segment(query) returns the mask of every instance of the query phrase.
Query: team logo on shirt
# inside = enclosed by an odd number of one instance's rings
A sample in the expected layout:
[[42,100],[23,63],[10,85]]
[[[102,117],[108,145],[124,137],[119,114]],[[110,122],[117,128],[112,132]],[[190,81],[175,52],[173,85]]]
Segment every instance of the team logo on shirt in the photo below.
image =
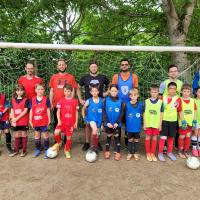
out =
[[94,80],[96,79],[92,80],[91,80],[89,85],[95,85],[99,84],[99,80]]
[[141,114],[140,113],[136,113],[136,118],[140,118]]
[[133,118],[133,114],[131,113],[129,113],[128,116],[129,118]]
[[129,87],[127,86],[121,86],[121,91],[123,95],[127,95],[129,92]]
[[99,108],[98,111],[98,113],[102,113],[102,109]]
[[22,109],[17,109],[14,111],[16,115],[20,114],[22,111]]
[[115,112],[119,112],[119,108],[115,108]]
[[68,113],[66,113],[65,116],[65,118],[71,118],[72,116],[72,114]]
[[184,110],[184,114],[187,115],[193,114],[192,113],[192,111],[190,110]]
[[157,115],[157,111],[155,110],[149,110],[149,113],[152,115]]
[[44,108],[37,108],[35,111],[36,114],[41,114],[44,110]]
[[111,112],[112,112],[112,107],[109,107],[108,111]]

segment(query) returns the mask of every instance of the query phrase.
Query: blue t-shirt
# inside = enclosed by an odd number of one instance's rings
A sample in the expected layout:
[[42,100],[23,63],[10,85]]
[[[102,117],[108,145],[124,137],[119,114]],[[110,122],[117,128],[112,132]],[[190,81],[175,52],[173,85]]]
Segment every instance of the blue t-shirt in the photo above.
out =
[[126,110],[125,108],[126,115],[125,113],[126,121],[126,131],[129,132],[133,133],[137,133],[141,132],[142,124],[142,118],[143,108],[143,104],[142,102],[138,102],[135,104],[131,104],[129,101],[126,105]]

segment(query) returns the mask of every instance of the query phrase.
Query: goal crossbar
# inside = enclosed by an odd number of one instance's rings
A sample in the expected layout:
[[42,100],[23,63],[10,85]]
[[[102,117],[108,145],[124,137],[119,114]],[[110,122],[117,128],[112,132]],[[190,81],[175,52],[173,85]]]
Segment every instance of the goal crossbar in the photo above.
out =
[[133,51],[156,52],[200,52],[200,47],[182,46],[133,46],[103,45],[87,45],[67,44],[57,44],[37,43],[18,43],[4,42],[0,42],[0,49],[10,48],[23,49],[35,49],[54,50],[67,50],[92,51],[116,51],[114,52],[120,51],[122,52]]

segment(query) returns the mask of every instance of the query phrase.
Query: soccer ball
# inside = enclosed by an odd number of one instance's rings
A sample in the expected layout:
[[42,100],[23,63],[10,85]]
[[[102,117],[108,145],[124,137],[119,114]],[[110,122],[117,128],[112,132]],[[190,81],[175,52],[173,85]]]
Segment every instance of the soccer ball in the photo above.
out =
[[47,157],[52,159],[53,158],[57,157],[58,153],[58,151],[54,150],[51,149],[53,148],[49,148],[47,151]]
[[200,166],[200,160],[199,162],[198,158],[194,157],[189,157],[186,162],[186,165],[191,169],[198,169]]
[[96,161],[97,159],[97,155],[95,151],[90,150],[88,151],[87,152],[85,157],[86,161],[91,163]]

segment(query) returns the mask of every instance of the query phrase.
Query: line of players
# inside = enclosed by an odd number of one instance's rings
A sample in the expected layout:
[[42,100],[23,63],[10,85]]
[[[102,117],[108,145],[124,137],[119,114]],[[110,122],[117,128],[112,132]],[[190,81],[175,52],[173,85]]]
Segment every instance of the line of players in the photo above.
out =
[[[178,153],[181,158],[186,158],[190,156],[189,152],[191,137],[192,134],[192,154],[195,156],[200,156],[200,152],[199,148],[200,144],[200,88],[197,89],[197,99],[191,98],[192,93],[192,89],[190,85],[184,84],[181,89],[182,95],[181,99],[177,95],[177,84],[171,81],[167,86],[168,94],[160,99],[158,86],[152,85],[150,89],[150,98],[146,99],[144,103],[139,100],[139,92],[138,88],[132,88],[129,93],[130,100],[125,104],[118,96],[118,86],[112,83],[109,88],[109,95],[104,99],[99,96],[99,91],[98,86],[94,85],[90,88],[91,97],[85,103],[82,109],[82,116],[86,124],[90,126],[92,130],[91,139],[91,150],[98,152],[98,145],[101,125],[103,125],[107,134],[105,156],[106,160],[111,157],[110,147],[112,135],[114,138],[114,159],[118,161],[121,157],[120,146],[122,120],[124,116],[126,120],[126,129],[128,140],[128,151],[127,160],[134,159],[138,161],[140,157],[138,151],[140,136],[143,127],[146,136],[145,141],[146,156],[148,161],[157,161],[156,151],[157,145],[157,139],[160,134],[158,153],[158,159],[161,161],[166,161],[163,152],[165,142],[167,141],[167,156],[174,161],[177,159],[173,152],[173,144],[177,129],[177,123],[179,127]],[[43,136],[44,148],[44,158],[47,158],[47,150],[49,147],[48,127],[51,122],[50,112],[51,104],[48,98],[45,95],[45,89],[44,85],[40,83],[35,88],[36,96],[29,101],[25,96],[25,91],[23,86],[19,85],[16,87],[11,102],[11,110],[9,114],[9,107],[4,95],[0,93],[0,121],[1,129],[5,133],[6,139],[6,144],[8,151],[10,157],[19,154],[19,138],[22,137],[22,151],[20,156],[24,157],[27,152],[27,132],[29,124],[34,129],[35,149],[34,157],[38,157],[41,153],[41,136]],[[57,104],[57,116],[58,122],[54,134],[55,141],[57,143],[51,148],[57,150],[62,146],[61,131],[67,136],[64,151],[66,158],[71,158],[71,147],[73,130],[77,127],[78,121],[78,108],[79,110],[78,100],[73,97],[73,89],[71,85],[65,84],[64,89],[64,95]],[[9,129],[9,119],[13,130],[15,139],[14,150],[12,150],[11,143],[11,135]]]

